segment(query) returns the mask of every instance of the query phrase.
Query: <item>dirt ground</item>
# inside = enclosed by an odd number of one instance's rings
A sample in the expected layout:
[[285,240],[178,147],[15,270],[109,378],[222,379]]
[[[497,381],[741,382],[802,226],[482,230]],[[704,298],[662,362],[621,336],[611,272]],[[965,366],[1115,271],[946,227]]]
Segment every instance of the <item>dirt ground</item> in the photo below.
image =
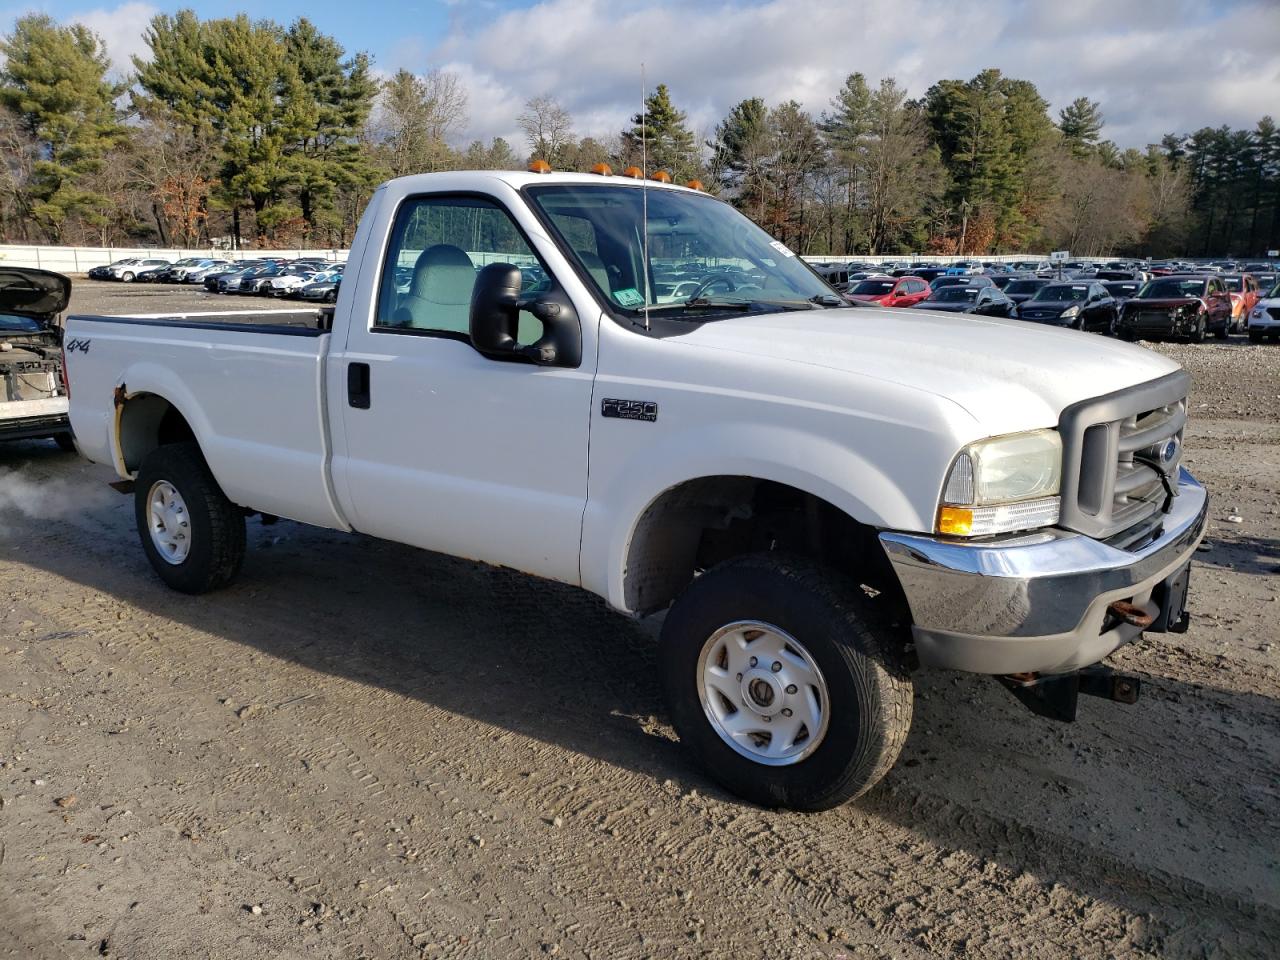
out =
[[[632,624],[575,590],[382,542],[289,524],[251,524],[244,576],[229,590],[194,599],[164,589],[136,544],[131,501],[105,487],[110,472],[40,441],[0,445],[0,957],[241,958],[573,958],[1276,957],[1280,942],[1280,347],[1230,342],[1160,347],[1194,374],[1188,464],[1215,497],[1206,549],[1196,555],[1190,632],[1149,637],[1113,658],[1144,681],[1136,707],[1086,699],[1072,726],[1033,717],[990,679],[944,673],[919,674],[913,731],[895,770],[864,799],[829,814],[803,815],[757,809],[726,795],[687,762],[667,726],[655,677],[652,624]],[[196,293],[83,283],[73,308],[82,312],[181,309]],[[228,299],[209,297],[196,309],[226,307]]]

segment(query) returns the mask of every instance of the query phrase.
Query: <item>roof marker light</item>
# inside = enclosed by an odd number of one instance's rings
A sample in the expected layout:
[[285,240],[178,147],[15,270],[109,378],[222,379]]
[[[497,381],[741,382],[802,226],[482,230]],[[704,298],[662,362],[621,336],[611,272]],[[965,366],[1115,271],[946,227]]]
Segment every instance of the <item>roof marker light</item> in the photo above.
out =
[[642,178],[643,174],[639,167],[633,166],[629,166],[623,170],[622,175],[629,178],[638,179]]
[[687,188],[698,191],[704,191],[704,184],[698,179],[692,179],[685,184]]
[[670,174],[663,170],[659,170],[653,174],[652,179],[658,182],[667,183],[671,183],[672,179]]
[[593,165],[591,172],[598,175],[605,176],[610,176],[614,173],[608,163],[601,162]]
[[528,168],[529,172],[540,174],[547,174],[553,171],[547,160],[539,159],[535,159],[529,163]]

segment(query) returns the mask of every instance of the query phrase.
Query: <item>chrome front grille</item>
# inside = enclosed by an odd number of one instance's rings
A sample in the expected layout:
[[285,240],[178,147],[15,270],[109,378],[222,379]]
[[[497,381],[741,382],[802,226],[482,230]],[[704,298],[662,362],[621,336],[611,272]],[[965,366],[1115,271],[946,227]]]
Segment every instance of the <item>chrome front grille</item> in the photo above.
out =
[[1116,538],[1117,545],[1127,546],[1158,526],[1167,495],[1161,478],[1164,473],[1174,490],[1182,452],[1182,436],[1186,421],[1187,373],[1180,371],[1161,379],[1067,408],[1059,424],[1064,446],[1064,458],[1061,525],[1101,540]]

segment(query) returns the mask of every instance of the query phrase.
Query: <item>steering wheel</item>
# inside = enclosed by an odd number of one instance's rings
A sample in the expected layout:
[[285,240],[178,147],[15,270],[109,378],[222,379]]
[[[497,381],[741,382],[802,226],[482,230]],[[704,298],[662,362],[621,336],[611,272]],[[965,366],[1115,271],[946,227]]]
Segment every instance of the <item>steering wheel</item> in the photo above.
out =
[[726,288],[726,292],[730,293],[734,292],[736,288],[734,282],[728,275],[722,274],[713,274],[702,281],[689,299],[694,300],[700,298],[715,285],[722,284]]

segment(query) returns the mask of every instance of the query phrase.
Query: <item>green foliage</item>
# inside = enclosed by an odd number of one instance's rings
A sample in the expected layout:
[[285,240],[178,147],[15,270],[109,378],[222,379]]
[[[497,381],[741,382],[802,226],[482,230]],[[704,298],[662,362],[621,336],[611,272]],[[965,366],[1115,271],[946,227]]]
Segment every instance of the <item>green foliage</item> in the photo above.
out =
[[109,61],[99,38],[82,25],[60,26],[45,14],[32,14],[18,18],[11,34],[0,42],[4,65],[0,73],[0,105],[12,112],[18,127],[39,145],[39,158],[33,163],[25,189],[26,212],[56,242],[60,241],[70,220],[77,219],[90,225],[105,221],[101,210],[107,200],[88,187],[88,181],[124,136],[115,102],[124,88],[107,80]]
[[[1104,122],[1100,104],[1085,97],[1078,97],[1059,113],[1059,128],[1065,142],[1070,148],[1073,154],[1079,158],[1087,157],[1099,144],[1099,138]],[[1112,152],[1116,145],[1111,144]]]
[[676,182],[684,182],[699,176],[701,165],[694,135],[687,127],[687,115],[674,107],[666,84],[658,84],[655,92],[646,98],[644,111],[632,116],[632,126],[622,133],[624,162],[640,166],[643,160],[647,160],[646,175],[661,170],[668,172]]

